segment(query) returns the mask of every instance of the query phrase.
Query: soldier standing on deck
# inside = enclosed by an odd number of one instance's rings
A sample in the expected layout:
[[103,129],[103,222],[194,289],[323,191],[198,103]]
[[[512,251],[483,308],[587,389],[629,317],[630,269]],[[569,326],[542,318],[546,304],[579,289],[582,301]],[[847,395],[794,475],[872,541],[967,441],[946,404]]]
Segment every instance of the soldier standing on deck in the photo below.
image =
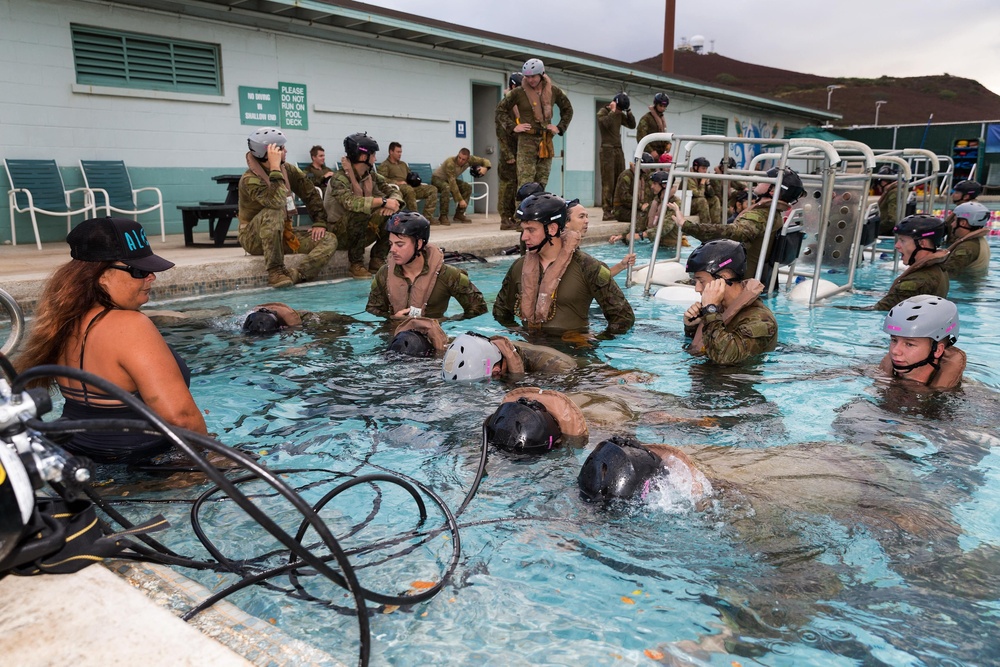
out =
[[[518,225],[513,218],[516,207],[516,192],[518,188],[516,159],[518,136],[513,130],[519,121],[503,110],[500,102],[495,111],[495,123],[499,149],[498,185],[498,211],[501,219],[500,230],[517,230]],[[524,76],[519,72],[510,74],[505,98],[521,85]]]
[[597,117],[601,139],[600,154],[600,161],[602,192],[601,203],[604,221],[613,219],[614,197],[617,176],[626,168],[621,139],[621,129],[623,125],[631,130],[636,128],[636,120],[630,109],[630,101],[628,95],[623,92],[615,96],[613,100],[598,112]]
[[[670,102],[669,97],[663,92],[655,94],[653,105],[649,106],[649,110],[639,121],[636,136],[639,142],[648,134],[666,132],[667,128],[665,118],[665,111]],[[654,151],[660,156],[671,151],[671,142],[650,142],[645,150]]]
[[[517,161],[517,176],[518,186],[531,182],[537,182],[544,188],[547,184],[554,152],[553,135],[563,136],[572,119],[573,109],[569,99],[561,89],[555,86],[545,72],[543,62],[535,57],[525,62],[522,68],[522,85],[514,90],[500,102],[500,109],[509,116],[519,121],[512,130],[518,135]],[[558,124],[553,124],[552,120],[554,107],[559,109],[560,119]]]

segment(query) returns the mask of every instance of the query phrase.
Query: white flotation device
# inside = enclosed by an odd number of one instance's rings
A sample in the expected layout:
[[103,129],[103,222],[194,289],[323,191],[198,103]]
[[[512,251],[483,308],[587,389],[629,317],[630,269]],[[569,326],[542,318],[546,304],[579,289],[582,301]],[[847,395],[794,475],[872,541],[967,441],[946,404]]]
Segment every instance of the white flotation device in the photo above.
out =
[[[807,279],[797,284],[796,284],[788,294],[788,298],[792,301],[796,302],[805,303],[809,302],[813,280]],[[834,293],[840,286],[830,281],[826,280],[820,279],[817,291],[817,299],[822,299],[827,297]]]
[[680,305],[687,307],[696,302],[700,301],[700,296],[691,285],[672,284],[662,287],[654,293],[654,298],[659,301]]
[[[664,286],[673,284],[679,281],[687,280],[689,277],[683,264],[673,261],[662,261],[656,263],[652,272],[652,279],[651,284]],[[649,267],[646,265],[634,269],[632,273],[632,281],[637,284],[645,284],[646,279]]]

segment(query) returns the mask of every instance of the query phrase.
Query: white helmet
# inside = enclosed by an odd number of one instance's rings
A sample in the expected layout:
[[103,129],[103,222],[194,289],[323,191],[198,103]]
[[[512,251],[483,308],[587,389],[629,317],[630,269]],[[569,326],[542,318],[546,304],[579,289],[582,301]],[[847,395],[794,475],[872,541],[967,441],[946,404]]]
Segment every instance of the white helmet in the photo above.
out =
[[502,360],[501,352],[489,339],[479,334],[465,333],[459,335],[454,339],[445,352],[443,364],[443,376],[446,381],[458,381],[488,379],[492,376],[493,366]]
[[524,63],[522,67],[522,74],[525,76],[541,75],[545,73],[544,63],[539,58],[531,58]]
[[927,295],[918,295],[903,301],[892,308],[885,317],[883,328],[887,334],[909,338],[931,338],[934,342],[943,341],[952,345],[957,339],[959,334],[959,319],[956,305],[950,301],[939,296]]
[[286,143],[286,137],[280,129],[271,127],[263,127],[255,130],[248,136],[248,146],[251,153],[257,158],[262,159],[267,156],[267,146],[273,144],[283,147]]
[[957,220],[965,220],[969,227],[976,229],[984,227],[989,223],[991,215],[990,211],[987,207],[980,203],[975,201],[970,201],[959,205],[953,210]]

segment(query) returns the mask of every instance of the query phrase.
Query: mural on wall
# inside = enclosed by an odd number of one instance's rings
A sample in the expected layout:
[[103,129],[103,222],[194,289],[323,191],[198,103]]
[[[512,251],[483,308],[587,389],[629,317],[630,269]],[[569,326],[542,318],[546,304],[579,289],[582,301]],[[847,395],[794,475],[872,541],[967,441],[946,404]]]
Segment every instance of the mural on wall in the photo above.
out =
[[[766,119],[749,117],[741,118],[734,116],[734,124],[736,131],[736,136],[756,139],[761,138],[771,138],[780,136],[780,124]],[[731,144],[732,155],[735,159],[739,168],[745,168],[756,155],[767,151],[763,145],[757,144]]]

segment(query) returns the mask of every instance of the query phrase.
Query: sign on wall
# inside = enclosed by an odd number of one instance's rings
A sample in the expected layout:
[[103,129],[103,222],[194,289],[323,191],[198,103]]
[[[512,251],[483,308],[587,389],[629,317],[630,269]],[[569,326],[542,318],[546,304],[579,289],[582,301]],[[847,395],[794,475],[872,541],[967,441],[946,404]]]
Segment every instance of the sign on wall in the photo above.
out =
[[242,86],[238,87],[240,116],[242,125],[278,126],[284,129],[308,130],[307,95],[307,88],[305,84],[279,82],[279,88],[274,89]]

